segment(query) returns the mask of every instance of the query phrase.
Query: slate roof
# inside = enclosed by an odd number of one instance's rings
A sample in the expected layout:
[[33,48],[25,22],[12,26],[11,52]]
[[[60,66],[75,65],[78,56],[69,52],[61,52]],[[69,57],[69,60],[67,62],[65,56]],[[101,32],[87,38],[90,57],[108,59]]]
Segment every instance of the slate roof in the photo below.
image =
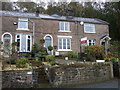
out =
[[62,16],[55,14],[51,15],[45,14],[39,14],[39,16],[37,17],[35,13],[27,13],[12,11],[0,11],[0,15],[5,15],[12,16],[25,17],[40,18],[48,19],[52,19],[63,20],[78,21],[81,21],[90,23],[94,23],[105,24],[110,24],[107,22],[99,19],[93,18],[87,18],[73,17],[69,17],[69,18],[66,16]]

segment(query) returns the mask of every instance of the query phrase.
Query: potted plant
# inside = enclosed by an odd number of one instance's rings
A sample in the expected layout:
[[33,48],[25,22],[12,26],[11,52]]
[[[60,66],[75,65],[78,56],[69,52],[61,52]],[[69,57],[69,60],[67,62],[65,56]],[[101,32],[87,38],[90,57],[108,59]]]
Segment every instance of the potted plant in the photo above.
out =
[[51,55],[51,51],[53,50],[53,47],[50,45],[49,44],[48,49],[50,52]]
[[70,56],[68,54],[64,54],[65,61],[66,60],[70,59],[68,57]]
[[12,42],[12,46],[16,46],[17,44],[17,42]]
[[38,57],[39,59],[42,55],[41,52],[39,52],[35,54],[35,60],[38,61]]

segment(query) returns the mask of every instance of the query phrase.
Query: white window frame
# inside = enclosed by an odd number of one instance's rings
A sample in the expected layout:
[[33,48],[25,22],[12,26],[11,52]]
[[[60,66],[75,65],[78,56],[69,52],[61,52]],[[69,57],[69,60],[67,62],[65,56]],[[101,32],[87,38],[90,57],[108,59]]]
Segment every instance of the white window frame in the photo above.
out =
[[[28,18],[19,18],[18,21],[18,26],[17,30],[29,30],[28,27]],[[28,28],[20,28],[20,22],[26,22],[26,27]]]
[[[92,33],[96,33],[95,28],[95,24],[91,24],[85,23],[84,26],[84,33]],[[93,28],[92,32],[90,31],[92,30],[87,31],[89,30],[85,30],[88,28]]]
[[[18,53],[19,52],[31,52],[32,48],[32,35],[26,34],[26,40],[25,40],[27,43],[26,42],[26,47],[25,51],[22,51],[22,34],[16,34],[16,39],[15,40],[17,43],[17,38],[18,40],[17,35],[20,35],[19,40],[20,38],[20,45]],[[28,40],[28,36],[30,36],[30,51],[27,50],[28,46]]]
[[89,40],[87,40],[87,42],[88,46],[95,45],[95,43],[96,45],[95,40],[91,40],[91,45],[90,44]]
[[[69,22],[61,22],[63,21],[59,22],[59,32],[71,32],[70,29],[70,23]],[[66,31],[65,25],[67,23],[68,24],[67,28],[69,29],[67,30]],[[62,24],[63,23],[64,26],[63,27],[64,29],[63,30],[61,29],[62,25],[61,27]]]
[[[58,36],[58,51],[71,51],[71,41],[72,36]],[[59,39],[62,39],[62,49],[59,49]],[[66,39],[66,49],[63,49],[63,39]],[[69,39],[70,41],[69,45],[70,43],[70,49],[67,49],[67,45],[68,47],[67,43],[67,39]]]

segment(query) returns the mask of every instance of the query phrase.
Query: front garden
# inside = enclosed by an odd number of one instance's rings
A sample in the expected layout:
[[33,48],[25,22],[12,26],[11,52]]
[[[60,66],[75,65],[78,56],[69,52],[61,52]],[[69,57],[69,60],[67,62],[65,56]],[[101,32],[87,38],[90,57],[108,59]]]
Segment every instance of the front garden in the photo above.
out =
[[[13,42],[11,46],[12,46],[12,49],[8,48],[7,51],[8,51],[7,54],[9,57],[10,58],[5,58],[1,57],[2,59],[6,59],[7,60],[2,60],[3,64],[3,68],[1,69],[22,69],[24,68],[29,69],[33,67],[50,66],[58,65],[62,64],[66,64],[70,63],[74,64],[78,62],[96,62],[96,60],[105,60],[105,62],[119,62],[120,58],[120,44],[117,44],[120,42],[113,42],[110,46],[110,51],[109,49],[108,54],[105,54],[104,47],[100,45],[96,45],[88,46],[85,47],[85,52],[83,53],[78,53],[74,51],[70,51],[63,55],[56,56],[52,55],[50,55],[47,53],[47,49],[44,46],[44,39],[40,39],[40,45],[38,45],[35,43],[32,48],[32,51],[28,53],[18,53],[17,50],[17,42]],[[48,49],[51,52],[54,48],[51,46],[49,46]],[[4,53],[7,53],[3,51],[2,48],[0,51]],[[2,46],[3,43],[1,41],[0,45]]]

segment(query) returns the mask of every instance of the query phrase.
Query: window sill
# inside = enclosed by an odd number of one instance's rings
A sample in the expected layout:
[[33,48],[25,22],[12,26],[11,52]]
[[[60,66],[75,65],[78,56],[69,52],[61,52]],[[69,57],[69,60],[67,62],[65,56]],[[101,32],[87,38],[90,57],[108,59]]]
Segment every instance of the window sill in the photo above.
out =
[[60,30],[57,32],[72,32],[70,31],[64,31]]
[[59,49],[56,51],[73,51],[70,49],[65,49],[67,50],[63,49]]
[[18,28],[15,30],[20,30],[29,31],[29,29],[24,29]]
[[93,34],[97,32],[83,32],[85,33],[89,33]]

